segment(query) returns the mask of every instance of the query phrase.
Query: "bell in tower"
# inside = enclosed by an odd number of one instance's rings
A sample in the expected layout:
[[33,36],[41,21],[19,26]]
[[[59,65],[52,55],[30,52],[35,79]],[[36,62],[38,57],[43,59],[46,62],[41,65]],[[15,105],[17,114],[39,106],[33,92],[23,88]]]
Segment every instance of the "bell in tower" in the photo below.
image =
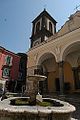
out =
[[44,41],[45,41],[51,36],[56,33],[56,24],[57,22],[50,16],[48,12],[44,9],[45,10],[38,15],[40,16],[38,16],[33,20],[32,25],[33,23],[32,34],[30,38],[31,40],[31,48],[39,44]]

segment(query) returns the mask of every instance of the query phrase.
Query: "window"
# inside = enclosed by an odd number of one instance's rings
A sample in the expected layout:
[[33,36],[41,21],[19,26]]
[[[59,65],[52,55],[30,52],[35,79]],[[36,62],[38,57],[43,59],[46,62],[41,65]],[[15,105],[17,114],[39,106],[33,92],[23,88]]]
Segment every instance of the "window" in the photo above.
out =
[[12,63],[12,57],[8,55],[5,57],[5,64],[7,65],[11,65]]
[[8,77],[10,76],[10,69],[8,68],[4,68],[3,71],[3,75],[2,76],[7,78]]
[[39,44],[39,41],[35,41],[33,46],[35,46]]
[[41,38],[36,39],[33,43],[33,46],[35,46],[41,43]]
[[36,34],[40,29],[40,23],[39,21],[36,25]]
[[52,34],[53,33],[52,28],[52,24],[53,23],[49,22],[49,30]]

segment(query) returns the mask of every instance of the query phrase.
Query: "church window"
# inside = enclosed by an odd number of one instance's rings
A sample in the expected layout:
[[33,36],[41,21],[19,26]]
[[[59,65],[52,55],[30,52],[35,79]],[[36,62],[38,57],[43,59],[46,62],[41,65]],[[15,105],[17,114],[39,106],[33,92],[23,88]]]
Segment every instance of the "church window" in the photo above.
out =
[[41,37],[39,38],[35,41],[33,42],[33,46],[35,46],[39,44],[40,42],[41,44]]
[[52,24],[53,23],[49,22],[49,30],[52,34],[53,33],[52,30]]
[[36,34],[40,29],[40,20],[36,25]]
[[34,47],[35,46],[39,44],[39,41],[35,41],[34,43]]

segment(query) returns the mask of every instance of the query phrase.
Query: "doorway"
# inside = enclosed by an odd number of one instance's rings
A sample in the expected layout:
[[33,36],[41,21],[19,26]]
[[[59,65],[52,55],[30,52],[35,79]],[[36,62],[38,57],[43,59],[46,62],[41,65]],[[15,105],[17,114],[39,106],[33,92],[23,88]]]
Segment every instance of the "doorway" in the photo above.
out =
[[56,78],[55,81],[55,85],[57,93],[58,92],[60,91],[60,83],[59,78]]

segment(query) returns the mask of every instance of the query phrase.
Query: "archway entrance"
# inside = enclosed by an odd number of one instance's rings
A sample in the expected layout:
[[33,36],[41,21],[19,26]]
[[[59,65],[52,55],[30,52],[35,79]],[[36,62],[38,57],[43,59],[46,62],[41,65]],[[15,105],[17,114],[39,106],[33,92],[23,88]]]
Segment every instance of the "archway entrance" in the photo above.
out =
[[55,92],[60,90],[59,79],[58,68],[58,64],[56,62],[54,55],[51,53],[46,53],[42,55],[39,59],[38,64],[40,67],[41,72],[39,72],[43,75],[46,75],[47,77],[47,78],[44,82],[40,82],[40,88],[41,94],[47,93],[52,94],[50,93],[55,93]]
[[71,90],[75,90],[80,89],[80,42],[76,42],[72,44],[67,47],[64,52],[63,57],[64,62],[65,60],[65,64],[64,71],[65,71],[64,76],[64,81],[67,81],[70,85]]

